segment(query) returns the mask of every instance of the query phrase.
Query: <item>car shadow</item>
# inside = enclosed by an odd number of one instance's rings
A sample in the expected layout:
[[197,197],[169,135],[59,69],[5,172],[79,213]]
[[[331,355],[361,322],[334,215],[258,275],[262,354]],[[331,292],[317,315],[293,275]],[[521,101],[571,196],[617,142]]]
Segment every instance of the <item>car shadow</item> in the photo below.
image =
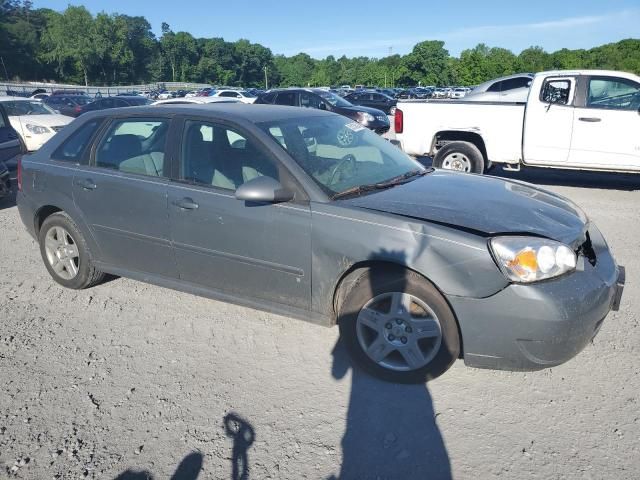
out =
[[640,190],[640,174],[632,174],[601,172],[566,170],[542,168],[528,167],[523,168],[520,172],[515,172],[505,171],[497,165],[489,171],[488,175],[501,178],[519,180],[538,185],[553,186],[563,186],[583,188],[631,191]]
[[[518,180],[538,185],[551,186],[563,186],[583,188],[631,191],[640,190],[640,174],[634,174],[570,170],[530,167],[524,167],[519,172],[507,171],[503,170],[501,166],[496,165],[488,171],[486,175],[500,178]],[[429,168],[432,164],[432,159],[428,156],[415,158],[423,165]]]

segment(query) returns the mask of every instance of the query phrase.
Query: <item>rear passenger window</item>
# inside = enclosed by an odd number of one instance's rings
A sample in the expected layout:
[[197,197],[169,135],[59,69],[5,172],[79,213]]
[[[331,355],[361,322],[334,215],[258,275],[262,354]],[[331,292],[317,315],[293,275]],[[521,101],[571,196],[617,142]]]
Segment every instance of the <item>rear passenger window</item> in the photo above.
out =
[[487,92],[500,92],[502,87],[502,82],[497,82],[493,84],[487,89]]
[[261,98],[261,100],[267,103],[268,103],[272,104],[274,101],[276,96],[276,92],[265,93]]
[[295,93],[293,92],[283,92],[279,93],[276,100],[276,104],[280,105],[295,106]]
[[121,120],[113,123],[96,150],[95,162],[96,166],[125,172],[157,177],[165,177],[164,164],[165,142],[169,125],[169,120],[147,119],[137,119],[133,120]]
[[75,162],[77,163],[81,161],[93,135],[96,131],[101,122],[96,120],[85,123],[77,130],[53,152],[51,158],[55,160]]

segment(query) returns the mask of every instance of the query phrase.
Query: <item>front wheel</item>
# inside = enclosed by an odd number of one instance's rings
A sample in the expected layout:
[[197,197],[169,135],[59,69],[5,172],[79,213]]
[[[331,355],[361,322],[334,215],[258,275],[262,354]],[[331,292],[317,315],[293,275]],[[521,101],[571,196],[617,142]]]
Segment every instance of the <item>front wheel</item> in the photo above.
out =
[[391,269],[384,271],[367,270],[358,279],[347,295],[340,309],[339,319],[340,333],[354,361],[366,371],[383,380],[398,383],[424,383],[439,376],[449,369],[459,355],[460,349],[459,333],[454,315],[444,298],[430,282],[412,271]]
[[437,168],[452,170],[467,173],[476,173],[480,174],[484,172],[485,166],[484,158],[478,147],[469,142],[459,141],[455,141],[446,144],[438,150],[433,160],[433,166]]

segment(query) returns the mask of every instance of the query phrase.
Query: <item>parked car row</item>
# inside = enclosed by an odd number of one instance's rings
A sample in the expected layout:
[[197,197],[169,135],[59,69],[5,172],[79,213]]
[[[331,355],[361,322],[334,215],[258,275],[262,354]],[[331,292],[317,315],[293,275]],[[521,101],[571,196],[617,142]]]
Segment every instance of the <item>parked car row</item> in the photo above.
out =
[[[328,91],[319,89],[300,89],[272,90],[259,96],[249,90],[225,89],[204,89],[197,95],[167,96],[157,100],[154,104],[221,103],[239,102],[249,104],[256,103],[275,103],[285,105],[309,107],[338,112],[381,134],[389,130],[390,124],[387,114],[392,114],[397,100],[376,92],[355,93],[346,100]],[[71,92],[74,94],[53,94],[42,100],[13,97],[0,97],[0,102],[4,107],[13,126],[20,136],[28,151],[35,151],[73,119],[89,112],[123,107],[146,106],[154,101],[142,95],[117,96],[92,99],[81,92]]]
[[316,88],[289,88],[287,89],[273,89],[259,96],[255,102],[257,104],[269,104],[302,107],[334,112],[347,117],[380,134],[386,133],[390,127],[388,115],[382,110],[352,103],[346,98],[341,97],[327,90]]

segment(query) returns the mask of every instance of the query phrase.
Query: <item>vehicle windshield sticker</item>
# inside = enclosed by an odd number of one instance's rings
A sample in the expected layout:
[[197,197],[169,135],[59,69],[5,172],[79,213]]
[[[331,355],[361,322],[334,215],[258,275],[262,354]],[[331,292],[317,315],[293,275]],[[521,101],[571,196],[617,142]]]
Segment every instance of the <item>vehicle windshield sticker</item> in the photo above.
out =
[[346,124],[345,127],[355,132],[365,129],[366,128],[362,125],[356,122],[351,122],[353,123]]

